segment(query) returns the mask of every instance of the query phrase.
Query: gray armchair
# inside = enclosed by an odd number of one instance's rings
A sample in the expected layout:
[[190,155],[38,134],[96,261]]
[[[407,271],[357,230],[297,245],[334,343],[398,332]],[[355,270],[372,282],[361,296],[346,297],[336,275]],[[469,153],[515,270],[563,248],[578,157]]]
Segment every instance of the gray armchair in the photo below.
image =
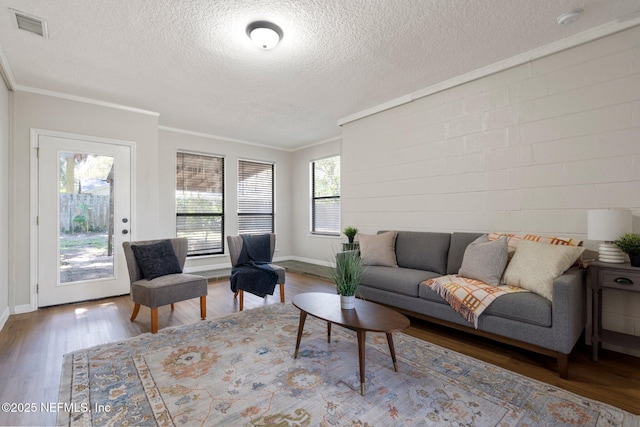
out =
[[[170,304],[173,311],[174,303],[198,297],[200,298],[200,312],[202,320],[206,318],[206,301],[208,281],[205,277],[191,274],[179,273],[165,275],[148,280],[144,278],[131,246],[136,245],[147,245],[161,242],[164,240],[147,240],[149,241],[124,242],[123,246],[130,278],[131,296],[135,306],[130,320],[134,321],[138,314],[141,304],[151,308],[151,332],[156,333],[158,329],[158,307]],[[163,239],[169,240],[177,257],[180,270],[184,268],[187,254],[188,242],[186,238]]]
[[[242,238],[239,234],[238,236],[227,236],[227,240],[229,249],[229,253],[232,266],[233,267],[237,266],[241,251],[244,243]],[[285,279],[285,268],[273,264],[269,264],[277,274],[278,278],[277,282],[280,286],[280,299],[283,304],[285,301],[285,291],[284,287]],[[275,233],[269,233],[270,237],[270,262],[273,258],[273,255],[275,251],[276,237]],[[242,311],[244,304],[244,291],[239,290],[234,293],[234,300],[239,294],[240,299],[239,304],[239,310]]]

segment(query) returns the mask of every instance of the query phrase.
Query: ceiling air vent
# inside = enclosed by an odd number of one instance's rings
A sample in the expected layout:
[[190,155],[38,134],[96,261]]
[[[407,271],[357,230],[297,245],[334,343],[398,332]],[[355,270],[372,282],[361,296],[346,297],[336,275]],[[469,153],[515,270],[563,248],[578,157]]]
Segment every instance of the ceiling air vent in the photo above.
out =
[[33,33],[44,38],[48,38],[46,21],[40,18],[26,14],[17,10],[13,10],[15,15],[17,24],[19,29]]

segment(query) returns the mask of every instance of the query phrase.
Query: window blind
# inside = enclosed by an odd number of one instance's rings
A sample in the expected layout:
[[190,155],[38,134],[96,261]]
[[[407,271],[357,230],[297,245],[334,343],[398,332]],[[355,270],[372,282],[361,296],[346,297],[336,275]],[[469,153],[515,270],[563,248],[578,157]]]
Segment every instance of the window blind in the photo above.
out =
[[318,234],[340,235],[340,157],[336,156],[329,158],[313,161],[311,165],[312,173],[312,182],[311,233]]
[[238,167],[238,234],[249,234],[270,233],[274,232],[274,164],[270,163],[259,162],[243,160],[239,160]]
[[185,237],[189,240],[188,255],[193,256],[224,253],[224,159],[220,157],[182,152],[178,152],[176,162],[176,236]]

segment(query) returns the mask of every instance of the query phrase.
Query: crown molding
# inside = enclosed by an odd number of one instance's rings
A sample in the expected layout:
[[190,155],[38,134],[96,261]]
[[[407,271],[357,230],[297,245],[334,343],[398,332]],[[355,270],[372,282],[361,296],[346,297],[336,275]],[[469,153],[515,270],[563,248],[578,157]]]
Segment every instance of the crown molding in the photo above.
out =
[[613,21],[587,30],[509,58],[452,78],[411,93],[347,116],[338,120],[338,125],[341,126],[378,113],[434,94],[503,71],[591,42],[640,25],[640,11]]
[[160,113],[128,106],[79,96],[72,95],[54,91],[48,90],[22,85],[16,85],[14,90],[53,97],[100,106],[131,112],[159,117]]
[[6,86],[9,91],[14,91],[16,86],[15,79],[11,68],[4,52],[4,51],[0,45],[0,75]]
[[299,147],[289,150],[294,152],[314,147],[314,146],[318,146],[323,144],[336,141],[340,141],[342,139],[342,135],[339,135],[332,137],[319,141],[308,144],[304,146]]
[[255,142],[237,139],[216,135],[200,132],[171,127],[161,125],[157,128],[161,130],[188,135],[230,142],[243,144],[255,146],[263,148],[279,150],[280,151],[291,151],[291,150],[268,145]]

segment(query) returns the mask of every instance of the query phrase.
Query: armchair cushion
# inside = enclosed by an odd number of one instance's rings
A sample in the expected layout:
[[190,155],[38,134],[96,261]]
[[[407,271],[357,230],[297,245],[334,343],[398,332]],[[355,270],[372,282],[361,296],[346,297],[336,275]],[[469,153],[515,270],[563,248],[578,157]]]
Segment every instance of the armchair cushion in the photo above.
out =
[[170,240],[164,240],[157,243],[145,245],[132,245],[131,247],[141,272],[145,279],[150,280],[170,274],[183,273]]

